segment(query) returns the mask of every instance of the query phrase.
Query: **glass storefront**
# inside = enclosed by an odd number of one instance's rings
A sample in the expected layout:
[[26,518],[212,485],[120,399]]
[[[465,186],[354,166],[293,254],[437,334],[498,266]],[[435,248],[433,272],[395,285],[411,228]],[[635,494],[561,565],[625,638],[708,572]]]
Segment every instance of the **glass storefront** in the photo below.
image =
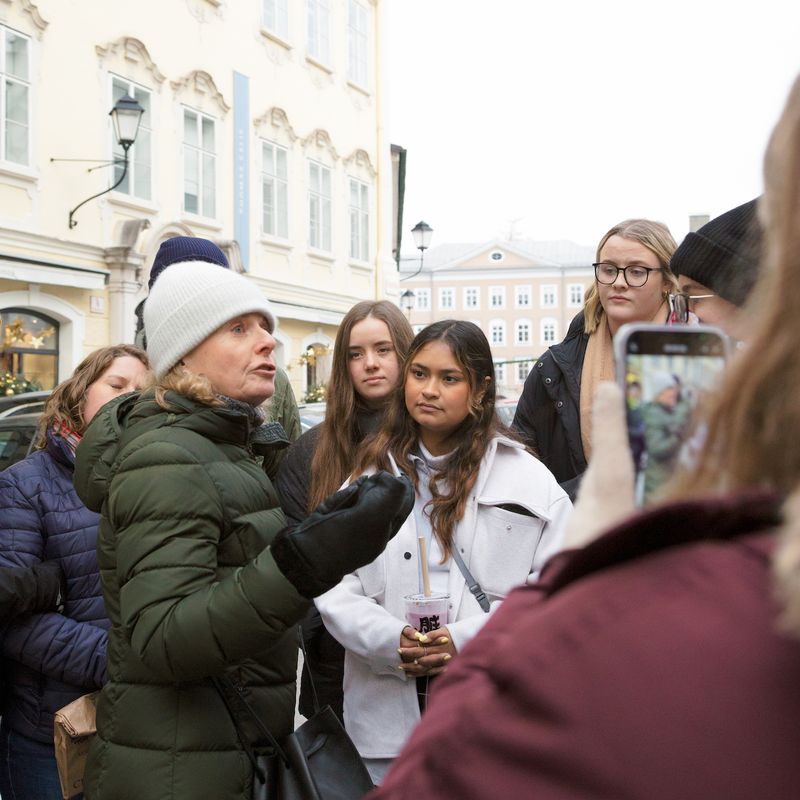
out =
[[0,310],[0,396],[54,388],[58,380],[58,340],[59,324],[53,319],[24,309],[8,308]]

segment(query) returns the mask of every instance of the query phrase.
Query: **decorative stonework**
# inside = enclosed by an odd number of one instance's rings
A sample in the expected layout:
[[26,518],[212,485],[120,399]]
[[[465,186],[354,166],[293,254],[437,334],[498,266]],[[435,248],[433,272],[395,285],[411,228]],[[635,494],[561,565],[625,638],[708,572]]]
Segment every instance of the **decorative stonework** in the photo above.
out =
[[364,111],[365,107],[365,97],[362,92],[355,89],[352,86],[348,85],[348,96],[353,106],[353,108],[360,112]]
[[228,260],[230,268],[233,272],[241,273],[245,273],[245,266],[242,259],[240,246],[238,240],[232,239],[230,240],[218,240],[215,242],[224,253]]
[[153,231],[152,235],[145,249],[146,255],[154,257],[161,243],[166,240],[178,236],[195,236],[194,232],[189,226],[184,223],[176,221],[172,221]]
[[189,91],[193,91],[202,96],[207,97],[217,105],[224,116],[230,109],[223,96],[216,86],[214,81],[210,74],[202,70],[196,70],[179,80],[170,82],[171,86],[176,93]]
[[114,42],[110,42],[105,45],[99,45],[95,48],[98,55],[104,60],[116,55],[135,65],[141,65],[147,69],[158,84],[162,84],[166,80],[166,76],[161,72],[153,61],[145,45],[138,39],[131,37],[122,37]]
[[282,66],[294,60],[292,52],[292,46],[287,42],[272,32],[262,27],[259,33],[259,39],[268,58],[277,66]]
[[368,172],[373,179],[377,176],[377,172],[372,164],[368,153],[362,149],[355,149],[348,157],[343,160],[343,164],[347,167],[353,165]]
[[287,114],[282,108],[274,106],[266,111],[263,115],[255,119],[253,124],[256,130],[269,123],[275,128],[283,132],[292,144],[298,139],[298,136],[289,122]]
[[[37,6],[29,0],[0,0],[0,10],[6,10],[13,5],[16,5],[29,15],[36,29],[36,35],[40,40],[49,23],[42,17]],[[5,22],[5,14],[3,18]]]
[[326,65],[309,55],[305,56],[305,68],[313,85],[318,89],[323,90],[333,85],[335,81],[333,71],[331,67]]
[[186,5],[190,14],[201,23],[206,23],[209,13],[217,17],[221,17],[222,5],[222,0],[186,0]]
[[24,11],[28,13],[39,31],[39,36],[43,33],[49,23],[42,17],[36,5],[28,0],[22,0],[21,4]]
[[302,142],[303,146],[307,148],[313,146],[318,148],[327,150],[330,157],[333,161],[338,160],[340,156],[334,147],[327,131],[323,129],[314,129]]
[[118,228],[118,247],[135,250],[141,234],[145,230],[150,229],[150,220],[143,218],[124,220]]
[[142,276],[145,256],[135,249],[142,231],[151,227],[148,219],[132,219],[124,221],[118,229],[118,244],[105,248],[104,259],[108,270],[109,328],[110,340],[116,342],[133,342],[136,328],[136,307],[142,288]]

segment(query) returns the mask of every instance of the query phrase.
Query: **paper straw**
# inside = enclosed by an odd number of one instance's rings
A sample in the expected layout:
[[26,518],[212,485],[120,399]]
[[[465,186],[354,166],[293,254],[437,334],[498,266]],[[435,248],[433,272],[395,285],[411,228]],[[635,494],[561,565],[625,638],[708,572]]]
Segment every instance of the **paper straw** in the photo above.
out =
[[418,537],[419,553],[423,582],[423,593],[425,597],[431,596],[428,565],[426,549],[426,541],[424,536]]

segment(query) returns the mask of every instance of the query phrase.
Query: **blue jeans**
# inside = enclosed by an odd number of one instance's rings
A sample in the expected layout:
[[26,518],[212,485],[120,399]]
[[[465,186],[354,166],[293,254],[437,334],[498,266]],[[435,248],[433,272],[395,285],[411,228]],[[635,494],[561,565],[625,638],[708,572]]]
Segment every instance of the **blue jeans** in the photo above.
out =
[[[3,800],[61,800],[62,797],[53,745],[36,741],[3,727],[0,731],[0,795]],[[83,797],[82,793],[73,800],[79,800]]]

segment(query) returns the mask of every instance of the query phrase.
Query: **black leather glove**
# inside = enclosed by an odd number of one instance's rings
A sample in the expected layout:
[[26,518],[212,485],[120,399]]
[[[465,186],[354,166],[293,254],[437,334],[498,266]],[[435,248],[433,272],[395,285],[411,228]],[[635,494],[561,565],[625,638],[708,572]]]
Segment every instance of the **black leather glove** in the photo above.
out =
[[384,471],[368,476],[362,476],[349,486],[327,498],[300,525],[285,528],[277,534],[271,546],[272,555],[279,569],[304,597],[313,598],[335,586],[343,576],[371,562],[381,554],[389,541],[397,532],[414,506],[414,489],[408,477],[395,477]]

